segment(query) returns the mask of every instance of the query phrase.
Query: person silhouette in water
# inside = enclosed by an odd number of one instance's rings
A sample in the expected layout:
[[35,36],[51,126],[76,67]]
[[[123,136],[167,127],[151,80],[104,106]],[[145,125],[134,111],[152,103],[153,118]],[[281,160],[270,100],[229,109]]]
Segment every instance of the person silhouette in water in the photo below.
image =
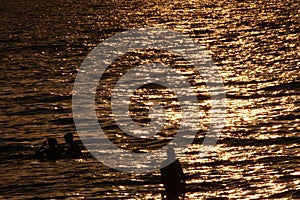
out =
[[67,148],[64,154],[64,157],[67,158],[80,158],[82,155],[79,145],[72,139],[74,138],[72,133],[68,132],[70,133],[65,134],[64,137],[65,141],[67,145]]
[[162,166],[162,168],[160,169],[162,181],[165,189],[166,191],[167,200],[178,200],[181,195],[184,199],[184,191],[186,183],[185,178],[185,176],[182,169],[180,161],[176,159],[176,155],[174,149],[172,148],[168,148],[167,151],[167,160],[163,161]]
[[35,153],[35,157],[41,159],[57,159],[62,158],[62,154],[63,152],[61,148],[59,146],[56,139],[54,138],[48,138],[48,139],[44,141],[42,145]]

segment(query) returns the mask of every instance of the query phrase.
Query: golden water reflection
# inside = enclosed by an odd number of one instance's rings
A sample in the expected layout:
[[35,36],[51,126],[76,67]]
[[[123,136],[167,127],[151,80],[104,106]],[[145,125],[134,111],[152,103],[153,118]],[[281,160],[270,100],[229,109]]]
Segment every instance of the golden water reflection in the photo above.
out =
[[[0,95],[1,152],[0,191],[0,198],[11,199],[37,198],[42,199],[56,198],[139,199],[160,199],[162,188],[159,172],[143,175],[134,175],[112,170],[90,157],[74,161],[41,162],[31,159],[30,155],[41,142],[48,137],[55,137],[62,144],[64,132],[76,132],[72,116],[72,88],[80,65],[89,52],[100,42],[118,32],[140,27],[151,26],[171,29],[187,35],[195,39],[209,51],[222,75],[227,95],[227,112],[226,125],[214,150],[206,158],[197,156],[203,137],[209,126],[210,107],[209,96],[201,76],[191,69],[184,60],[170,56],[170,52],[158,52],[153,50],[132,52],[133,56],[127,55],[127,63],[121,59],[115,63],[116,66],[136,62],[156,62],[176,65],[184,76],[197,79],[192,84],[198,96],[200,110],[198,135],[184,156],[179,158],[182,162],[187,178],[187,199],[224,198],[241,199],[292,198],[299,189],[299,148],[300,116],[299,66],[300,62],[299,19],[299,0],[269,1],[265,0],[253,1],[185,1],[181,0],[171,1],[142,0],[127,1],[119,0],[114,2],[108,1],[38,1],[6,1],[1,8],[1,40],[0,44],[1,52]],[[112,67],[105,78],[99,84],[96,101],[98,118],[102,126],[106,128],[119,139],[124,136],[115,130],[111,123],[112,115],[109,110],[111,91],[111,83],[125,73]],[[145,94],[146,98],[153,100],[165,97],[169,100],[164,102],[169,120],[168,126],[178,125],[181,117],[174,95],[163,89],[163,95]],[[138,123],[148,121],[149,105],[138,105],[142,112],[131,112]],[[177,131],[168,129],[168,135],[172,136]],[[143,52],[147,61],[140,59]],[[84,154],[88,156],[88,150],[83,150]]]

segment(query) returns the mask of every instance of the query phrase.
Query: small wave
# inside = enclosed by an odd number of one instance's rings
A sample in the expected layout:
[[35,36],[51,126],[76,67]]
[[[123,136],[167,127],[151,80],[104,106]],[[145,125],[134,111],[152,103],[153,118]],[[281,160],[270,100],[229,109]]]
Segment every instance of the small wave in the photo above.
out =
[[286,83],[282,83],[278,85],[270,86],[263,88],[263,90],[268,91],[286,90],[296,90],[298,89],[299,91],[300,87],[300,81],[292,81],[294,82]]
[[292,197],[293,199],[300,198],[300,191],[298,190],[287,190],[289,191],[285,191],[280,193],[274,194],[268,197],[271,198],[281,198],[288,197]]

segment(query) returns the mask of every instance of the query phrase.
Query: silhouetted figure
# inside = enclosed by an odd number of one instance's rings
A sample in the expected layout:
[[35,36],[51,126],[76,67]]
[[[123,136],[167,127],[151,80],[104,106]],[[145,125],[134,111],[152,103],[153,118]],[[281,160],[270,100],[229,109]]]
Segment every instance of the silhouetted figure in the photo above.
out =
[[82,155],[79,145],[74,141],[73,142],[73,138],[74,138],[72,133],[68,133],[64,135],[65,142],[66,142],[68,146],[67,147],[67,148],[64,154],[64,157],[69,158],[80,158]]
[[35,157],[39,158],[40,159],[57,159],[62,158],[62,150],[58,145],[57,140],[54,138],[48,138],[48,139],[44,141],[42,145],[35,153]]
[[[164,187],[166,191],[166,195],[168,200],[178,200],[181,195],[184,199],[184,193],[185,193],[184,189],[186,183],[184,174],[181,165],[180,161],[176,158],[175,152],[173,148],[168,148],[167,153],[167,160],[163,161],[162,166],[166,166],[162,168],[161,167],[160,173],[161,171],[161,176]],[[168,165],[167,164],[167,163],[172,163]]]

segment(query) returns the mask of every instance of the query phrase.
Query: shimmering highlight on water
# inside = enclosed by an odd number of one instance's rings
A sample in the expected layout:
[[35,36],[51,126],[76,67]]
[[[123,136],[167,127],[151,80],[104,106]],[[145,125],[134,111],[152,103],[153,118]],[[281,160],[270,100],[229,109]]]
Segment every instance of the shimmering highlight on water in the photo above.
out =
[[[246,199],[279,198],[290,199],[299,197],[299,185],[300,79],[299,70],[300,66],[299,17],[300,4],[297,0],[275,1],[185,1],[177,0],[172,2],[151,0],[146,2],[137,0],[131,1],[69,1],[65,0],[45,1],[18,1],[0,2],[0,50],[0,81],[1,85],[0,96],[1,151],[0,198],[28,199],[32,198],[45,199],[71,198],[124,199],[161,199],[160,193],[163,189],[160,180],[159,172],[148,174],[129,174],[112,170],[98,162],[85,151],[85,157],[80,160],[63,160],[47,162],[41,162],[30,158],[34,150],[46,137],[56,137],[62,143],[64,133],[75,130],[72,117],[71,100],[73,83],[80,65],[89,52],[100,42],[118,32],[138,27],[151,26],[168,28],[189,35],[207,48],[211,54],[223,77],[227,95],[227,117],[226,126],[214,151],[207,157],[199,159],[196,155],[209,122],[208,116],[210,107],[209,100],[205,85],[200,81],[193,84],[199,94],[201,124],[199,133],[193,144],[181,159],[187,178],[187,199],[221,198]],[[105,99],[101,99],[103,104],[99,104],[99,121],[113,132],[115,127],[109,126]],[[160,56],[149,56],[156,60],[171,59],[161,51]],[[168,91],[164,91],[169,97],[168,102],[176,108],[176,102]],[[176,60],[178,66],[186,67],[184,61]],[[136,120],[147,120],[143,112]],[[114,78],[108,73],[106,79],[111,82]],[[186,75],[192,77],[196,75],[187,70]],[[174,115],[174,121],[179,116]]]

